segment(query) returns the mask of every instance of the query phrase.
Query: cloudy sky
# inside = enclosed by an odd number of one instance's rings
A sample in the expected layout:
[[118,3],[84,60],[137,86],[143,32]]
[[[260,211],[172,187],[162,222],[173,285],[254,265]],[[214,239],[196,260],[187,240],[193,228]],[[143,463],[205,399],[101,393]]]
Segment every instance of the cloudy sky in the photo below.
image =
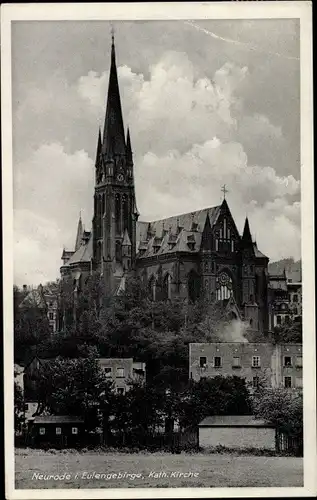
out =
[[[229,190],[227,199],[240,231],[246,214],[259,247],[272,261],[287,257],[300,258],[300,203],[299,22],[290,20],[123,22],[115,22],[116,52],[125,126],[129,125],[134,154],[137,203],[143,220],[155,219],[219,204],[222,198],[221,187],[225,182]],[[72,250],[80,209],[86,229],[91,229],[94,176],[94,164],[98,127],[103,124],[110,57],[110,26],[108,22],[19,22],[12,25],[13,166],[14,190],[15,283],[35,284],[58,278],[63,246]]]

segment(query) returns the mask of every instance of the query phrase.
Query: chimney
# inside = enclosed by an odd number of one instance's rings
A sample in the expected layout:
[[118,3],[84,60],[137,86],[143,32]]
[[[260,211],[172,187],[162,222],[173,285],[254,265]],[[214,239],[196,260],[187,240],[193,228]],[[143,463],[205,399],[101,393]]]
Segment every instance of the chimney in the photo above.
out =
[[23,284],[23,292],[27,292],[27,285],[25,284]]

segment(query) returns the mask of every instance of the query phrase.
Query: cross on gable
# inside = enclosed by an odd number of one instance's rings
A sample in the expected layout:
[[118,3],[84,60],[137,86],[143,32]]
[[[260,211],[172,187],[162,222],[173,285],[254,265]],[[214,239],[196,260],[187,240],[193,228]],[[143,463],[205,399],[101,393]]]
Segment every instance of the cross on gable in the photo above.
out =
[[223,193],[224,200],[226,197],[226,193],[230,192],[226,189],[226,185],[224,184],[221,189],[221,190]]

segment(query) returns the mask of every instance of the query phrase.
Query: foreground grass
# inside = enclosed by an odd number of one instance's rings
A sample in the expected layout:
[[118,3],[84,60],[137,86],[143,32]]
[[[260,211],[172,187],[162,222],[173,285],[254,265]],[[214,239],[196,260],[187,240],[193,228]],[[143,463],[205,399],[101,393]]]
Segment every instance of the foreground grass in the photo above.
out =
[[[25,450],[17,450],[15,460],[16,489],[52,488],[71,488],[82,489],[93,488],[168,487],[278,487],[303,486],[303,458],[287,457],[241,456],[221,454],[184,453],[177,455],[166,453],[140,453],[136,454],[118,453],[106,453],[99,454],[89,451],[85,453],[63,451],[49,452],[29,449]],[[39,476],[41,474],[56,476],[49,479]],[[112,476],[117,473],[117,477]]]

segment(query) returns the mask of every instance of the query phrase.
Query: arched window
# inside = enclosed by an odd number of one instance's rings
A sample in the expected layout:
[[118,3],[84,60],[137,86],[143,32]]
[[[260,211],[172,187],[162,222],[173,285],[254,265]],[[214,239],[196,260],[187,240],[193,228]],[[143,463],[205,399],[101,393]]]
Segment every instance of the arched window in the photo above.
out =
[[152,276],[149,281],[148,285],[148,289],[149,295],[151,300],[155,301],[156,297],[156,280],[155,276]]
[[217,300],[219,301],[223,300],[228,299],[232,296],[233,292],[232,280],[230,276],[225,272],[221,272],[217,279]]
[[200,296],[201,282],[200,277],[196,271],[192,270],[191,270],[188,275],[188,297],[191,302],[195,302],[199,297]]
[[100,240],[97,244],[96,254],[97,252],[96,258],[97,262],[100,262],[101,261],[102,253],[102,249]]
[[121,234],[122,230],[121,221],[121,200],[119,195],[117,194],[115,197],[115,214],[116,232],[117,234]]
[[118,241],[116,241],[115,248],[116,261],[119,262],[123,261],[122,260],[122,247],[120,242]]
[[123,228],[128,230],[129,232],[129,212],[128,199],[126,195],[123,195],[122,199],[123,211]]
[[167,273],[164,278],[163,280],[162,295],[163,300],[166,300],[171,299],[171,278],[170,274]]
[[105,194],[103,194],[102,197],[102,216],[104,215],[105,211]]

